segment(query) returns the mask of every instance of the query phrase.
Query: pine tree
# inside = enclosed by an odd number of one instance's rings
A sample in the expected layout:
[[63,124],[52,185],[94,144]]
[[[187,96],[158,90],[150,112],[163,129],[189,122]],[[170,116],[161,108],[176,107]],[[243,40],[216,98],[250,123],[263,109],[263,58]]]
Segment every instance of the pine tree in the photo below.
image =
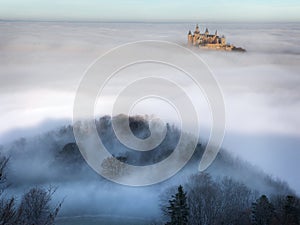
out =
[[180,185],[178,188],[178,192],[174,195],[173,195],[171,200],[169,200],[169,202],[170,206],[166,209],[168,209],[168,213],[170,217],[171,221],[166,224],[169,225],[187,225],[188,223],[189,209],[187,205],[187,199],[186,194],[183,190],[183,187]]
[[271,224],[274,217],[274,208],[272,204],[269,201],[266,195],[262,195],[259,199],[256,200],[256,202],[252,204],[252,224],[257,225],[269,225]]
[[293,225],[299,225],[300,215],[300,203],[298,199],[296,197],[288,195],[286,198],[284,208],[284,220],[285,220],[284,224]]

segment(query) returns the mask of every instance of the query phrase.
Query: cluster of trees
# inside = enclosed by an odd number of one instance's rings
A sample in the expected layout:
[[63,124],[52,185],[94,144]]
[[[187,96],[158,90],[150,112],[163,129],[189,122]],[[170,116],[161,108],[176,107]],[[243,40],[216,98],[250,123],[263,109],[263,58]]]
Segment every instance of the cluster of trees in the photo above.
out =
[[142,166],[151,165],[159,162],[163,160],[171,154],[176,147],[180,138],[181,133],[179,129],[172,125],[166,124],[167,133],[164,139],[158,146],[153,149],[149,151],[137,151],[129,148],[121,143],[118,139],[116,135],[112,124],[114,120],[121,124],[128,125],[129,121],[129,126],[133,134],[137,137],[141,139],[147,139],[150,135],[154,135],[161,132],[161,130],[153,130],[153,133],[151,134],[149,127],[149,118],[140,116],[129,117],[125,115],[119,115],[114,117],[106,116],[100,118],[100,119],[95,121],[95,122],[99,136],[103,144],[110,153],[115,156],[125,157],[128,164],[136,166]]
[[[176,189],[169,189],[166,193],[161,196],[162,203],[161,207],[167,221],[166,225],[300,225],[300,202],[298,198],[290,195],[284,196],[272,196],[270,201],[266,195],[257,198],[258,194],[252,191],[242,183],[237,182],[230,178],[224,178],[219,181],[214,181],[209,174],[201,173],[191,176],[185,187],[186,193],[181,185]],[[175,194],[172,194],[170,199],[166,196],[170,196],[170,192],[175,192]]]
[[283,196],[272,196],[270,201],[266,195],[263,195],[252,204],[252,224],[257,225],[300,225],[300,202],[299,198],[291,195]]
[[62,203],[59,203],[57,207],[51,207],[51,200],[54,193],[56,189],[51,187],[47,189],[45,188],[40,188],[36,187],[32,188],[21,197],[21,201],[17,202],[15,197],[8,197],[6,192],[7,186],[6,168],[9,160],[8,157],[0,156],[0,225],[22,225],[26,224],[31,225],[53,225],[60,209]]

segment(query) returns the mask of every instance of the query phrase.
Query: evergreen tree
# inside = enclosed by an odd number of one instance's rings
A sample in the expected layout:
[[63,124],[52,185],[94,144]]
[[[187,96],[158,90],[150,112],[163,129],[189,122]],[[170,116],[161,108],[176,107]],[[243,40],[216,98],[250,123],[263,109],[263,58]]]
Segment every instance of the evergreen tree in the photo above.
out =
[[256,200],[256,202],[252,204],[252,224],[257,225],[269,225],[271,224],[274,217],[274,208],[272,204],[269,201],[266,195],[262,195],[259,199]]
[[168,214],[170,217],[171,221],[166,224],[169,225],[187,225],[188,223],[189,209],[187,205],[187,199],[186,194],[183,190],[183,187],[180,185],[176,194],[172,196],[172,198],[173,199],[169,200],[169,204],[170,204],[168,208]]
[[287,195],[289,196],[286,197],[284,208],[284,217],[285,223],[283,224],[294,225],[299,225],[300,213],[300,205],[299,201],[296,197]]

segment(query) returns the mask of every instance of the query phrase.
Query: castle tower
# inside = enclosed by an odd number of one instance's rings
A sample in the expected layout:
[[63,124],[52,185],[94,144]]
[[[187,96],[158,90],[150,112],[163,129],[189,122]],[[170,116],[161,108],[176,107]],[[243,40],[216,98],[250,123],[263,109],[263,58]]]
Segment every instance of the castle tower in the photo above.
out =
[[200,32],[198,24],[196,26],[195,32],[193,33],[198,34],[200,33]]
[[226,44],[226,39],[224,35],[221,37],[221,45],[225,46]]
[[200,36],[200,32],[198,24],[197,24],[194,32],[193,39],[193,45],[196,45]]
[[193,44],[193,36],[190,30],[188,33],[188,46],[192,46]]
[[209,35],[208,27],[207,29],[206,27],[205,34],[205,35]]
[[217,31],[216,29],[215,33],[212,38],[212,43],[215,44],[219,44],[220,41],[219,40]]

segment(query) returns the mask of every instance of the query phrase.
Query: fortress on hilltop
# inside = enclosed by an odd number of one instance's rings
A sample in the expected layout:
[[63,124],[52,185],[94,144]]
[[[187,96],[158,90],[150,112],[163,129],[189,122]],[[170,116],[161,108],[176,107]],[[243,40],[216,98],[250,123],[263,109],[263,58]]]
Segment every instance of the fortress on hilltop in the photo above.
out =
[[239,47],[235,47],[234,45],[226,43],[226,39],[224,35],[220,36],[219,36],[217,31],[216,30],[215,34],[210,34],[208,30],[208,28],[207,27],[204,33],[200,32],[198,24],[197,24],[193,35],[191,31],[188,32],[188,46],[196,46],[202,48],[213,49],[229,51],[245,51],[245,49]]

